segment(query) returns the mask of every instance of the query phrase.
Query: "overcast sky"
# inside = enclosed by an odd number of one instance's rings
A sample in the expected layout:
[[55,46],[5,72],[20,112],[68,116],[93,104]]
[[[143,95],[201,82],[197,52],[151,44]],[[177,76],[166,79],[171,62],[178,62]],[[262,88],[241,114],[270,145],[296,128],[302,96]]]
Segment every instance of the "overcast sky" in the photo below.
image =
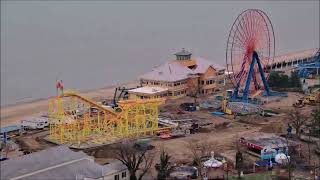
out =
[[228,34],[232,24],[239,13],[248,8],[256,8],[265,11],[273,23],[276,39],[276,55],[304,49],[319,47],[319,1],[205,1],[201,2],[195,1],[158,2],[134,1],[121,2],[103,1],[92,2],[88,1],[46,1],[42,2],[32,1],[1,1],[1,105],[19,101],[23,99],[32,99],[55,94],[54,84],[56,77],[63,78],[67,86],[78,90],[102,87],[116,83],[132,80],[159,64],[173,57],[172,54],[184,47],[196,56],[201,56],[221,64],[225,66],[225,51]]

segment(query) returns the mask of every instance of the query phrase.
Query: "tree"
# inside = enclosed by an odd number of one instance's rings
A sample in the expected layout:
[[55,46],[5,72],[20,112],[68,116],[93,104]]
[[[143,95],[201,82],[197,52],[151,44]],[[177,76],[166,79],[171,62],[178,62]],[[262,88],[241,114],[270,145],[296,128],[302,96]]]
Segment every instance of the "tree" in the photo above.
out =
[[290,88],[294,87],[301,88],[302,86],[300,80],[300,79],[297,72],[292,72],[290,78],[285,74],[281,74],[278,72],[271,72],[269,76],[268,82],[270,87],[281,88]]
[[280,78],[279,73],[273,72],[271,72],[269,76],[268,82],[270,87],[277,87],[279,84],[279,80]]
[[288,137],[285,138],[286,142],[286,143],[284,147],[288,148],[287,149],[286,157],[287,161],[287,163],[285,163],[286,169],[287,167],[288,175],[288,179],[291,180],[292,178],[292,172],[294,171],[295,167],[295,166],[293,162],[294,154],[292,153],[291,152],[289,148],[289,142]]
[[300,88],[302,87],[299,76],[297,71],[295,71],[291,73],[290,82],[290,86],[292,87],[296,87]]
[[194,164],[197,168],[200,176],[203,179],[205,171],[204,172],[204,167],[202,163],[202,158],[208,156],[210,156],[212,149],[212,145],[205,141],[200,141],[192,139],[193,140],[188,141],[187,147],[189,150],[191,152]]
[[198,96],[199,98],[199,94],[200,88],[198,80],[199,81],[197,78],[194,78],[188,81],[188,92],[189,96],[194,98],[194,102],[196,105],[197,101]]
[[272,87],[281,88],[285,88],[290,87],[289,78],[288,76],[284,74],[280,74],[277,72],[271,72],[269,77],[268,82],[271,88]]
[[[134,147],[132,143],[122,143],[124,144],[119,144],[115,147],[115,151],[114,151],[116,159],[120,161],[127,167],[130,174],[130,180],[141,180],[143,176],[147,173],[151,166],[154,158],[153,154],[147,152],[147,149],[138,150]],[[138,172],[140,174],[137,176]]]
[[313,131],[311,132],[313,136],[318,137],[320,137],[320,108],[318,107],[314,109],[313,108],[311,115],[312,127],[311,125],[312,129],[311,130]]
[[279,86],[282,88],[285,88],[290,87],[289,80],[289,79],[288,75],[283,74],[283,75],[280,76],[280,82]]
[[301,127],[305,124],[306,120],[304,119],[302,113],[301,115],[301,111],[297,108],[294,108],[294,110],[290,111],[289,116],[289,121],[295,129],[296,130],[296,134],[299,138],[300,136],[300,131]]
[[156,169],[157,169],[158,173],[158,180],[163,180],[167,179],[167,178],[172,170],[173,166],[172,167],[170,160],[171,158],[172,157],[167,154],[169,153],[166,153],[163,149],[160,156],[160,163]]
[[241,176],[241,172],[243,169],[243,165],[244,161],[243,160],[243,156],[239,146],[239,143],[237,143],[237,147],[236,160],[236,168],[238,172],[238,179],[242,178],[241,177],[240,174]]

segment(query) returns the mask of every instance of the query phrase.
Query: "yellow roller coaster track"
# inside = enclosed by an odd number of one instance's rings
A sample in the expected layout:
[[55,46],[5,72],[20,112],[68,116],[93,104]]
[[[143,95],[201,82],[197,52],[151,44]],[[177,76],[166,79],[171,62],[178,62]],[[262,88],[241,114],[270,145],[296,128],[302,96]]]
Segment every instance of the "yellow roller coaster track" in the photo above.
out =
[[[163,99],[137,100],[120,101],[118,104],[121,111],[118,112],[111,108],[106,107],[73,91],[66,91],[63,95],[53,98],[49,103],[49,109],[50,131],[49,140],[61,144],[68,144],[73,146],[77,145],[80,146],[84,143],[88,145],[97,144],[103,144],[110,141],[115,141],[122,138],[152,135],[158,130],[158,108],[159,104],[163,103]],[[92,107],[96,108],[95,112],[92,112]]]
[[67,91],[60,96],[60,98],[65,97],[74,97],[78,98],[83,101],[89,104],[91,104],[91,105],[104,111],[107,111],[112,114],[117,115],[117,114],[112,108],[108,108],[104,107],[96,102],[79,94],[74,91],[69,90]]

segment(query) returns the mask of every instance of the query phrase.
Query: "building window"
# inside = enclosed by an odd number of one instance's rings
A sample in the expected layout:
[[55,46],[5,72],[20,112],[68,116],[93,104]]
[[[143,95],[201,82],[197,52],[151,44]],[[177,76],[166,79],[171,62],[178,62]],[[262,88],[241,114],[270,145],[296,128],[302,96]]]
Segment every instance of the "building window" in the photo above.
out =
[[218,73],[218,75],[224,75],[225,70],[223,69],[224,70],[220,70]]
[[208,81],[206,81],[206,85],[209,85],[210,82]]
[[204,85],[204,81],[202,79],[201,84],[202,85]]
[[168,92],[168,96],[172,96],[172,92]]
[[125,178],[126,176],[126,172],[122,172],[122,178]]
[[118,174],[114,176],[114,180],[119,180],[119,175]]

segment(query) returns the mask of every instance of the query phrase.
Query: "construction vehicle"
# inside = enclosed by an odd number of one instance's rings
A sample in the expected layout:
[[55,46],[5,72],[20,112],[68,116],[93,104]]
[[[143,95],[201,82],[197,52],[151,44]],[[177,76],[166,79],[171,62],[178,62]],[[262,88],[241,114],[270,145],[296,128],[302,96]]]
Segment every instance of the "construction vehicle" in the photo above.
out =
[[200,129],[199,124],[195,122],[194,123],[192,119],[171,120],[159,118],[158,123],[166,126],[169,128],[164,128],[158,131],[157,130],[157,135],[161,137],[159,138],[165,139],[169,139],[177,137],[185,136],[191,134],[193,134]]
[[231,98],[233,91],[234,90],[228,90],[224,92],[223,97],[222,103],[221,105],[222,113],[223,111],[226,115],[227,114],[231,115],[232,113],[231,109],[227,108],[227,104],[228,104],[230,98]]
[[296,107],[300,108],[305,106],[306,105],[315,105],[316,103],[320,103],[320,91],[316,91],[318,92],[315,92],[309,95],[307,95],[297,100],[293,105],[295,107]]
[[[112,108],[118,107],[118,104],[117,104],[119,100],[128,100],[129,96],[129,95],[128,91],[136,88],[117,87],[115,90],[113,99],[111,105]],[[137,88],[140,86],[136,87]]]

